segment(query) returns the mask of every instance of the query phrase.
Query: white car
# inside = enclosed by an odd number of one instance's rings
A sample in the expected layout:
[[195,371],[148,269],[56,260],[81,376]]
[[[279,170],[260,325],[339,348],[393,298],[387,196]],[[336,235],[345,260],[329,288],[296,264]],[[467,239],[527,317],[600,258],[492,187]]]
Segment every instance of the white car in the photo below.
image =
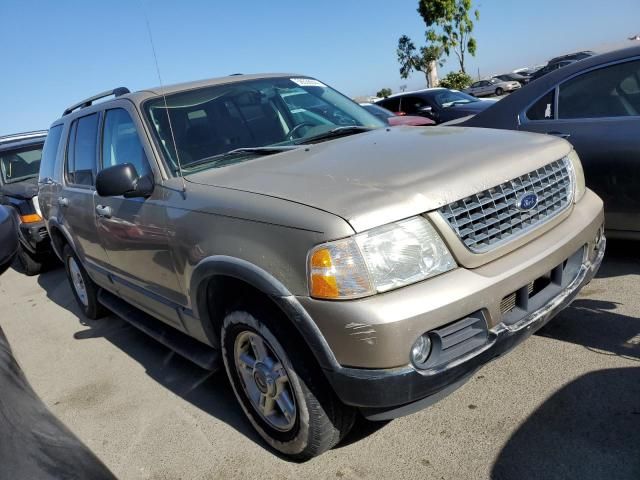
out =
[[469,87],[462,91],[466,93],[477,97],[495,95],[500,96],[506,92],[512,92],[522,87],[518,81],[504,81],[494,78],[491,79],[478,81],[474,83]]

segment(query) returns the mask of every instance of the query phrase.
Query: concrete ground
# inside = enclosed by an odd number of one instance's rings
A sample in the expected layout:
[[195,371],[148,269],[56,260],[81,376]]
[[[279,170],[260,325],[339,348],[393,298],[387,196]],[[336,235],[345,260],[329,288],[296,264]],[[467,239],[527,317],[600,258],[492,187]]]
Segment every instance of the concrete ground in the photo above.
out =
[[384,424],[359,423],[343,444],[320,457],[303,464],[290,463],[269,451],[244,419],[223,373],[209,374],[177,356],[117,318],[88,321],[79,314],[62,269],[29,278],[11,270],[0,278],[0,323],[28,379],[44,403],[121,479],[251,479],[359,479],[363,478],[460,479],[603,479],[640,479],[640,255],[636,254],[638,244],[611,243],[601,272],[569,309],[515,350],[485,367],[466,385],[428,410]]

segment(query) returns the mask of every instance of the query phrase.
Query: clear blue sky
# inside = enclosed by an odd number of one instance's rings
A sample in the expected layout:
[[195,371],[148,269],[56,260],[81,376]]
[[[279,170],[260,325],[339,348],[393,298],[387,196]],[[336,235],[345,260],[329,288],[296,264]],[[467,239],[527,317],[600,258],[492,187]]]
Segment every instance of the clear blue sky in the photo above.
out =
[[[244,72],[292,71],[316,76],[350,96],[374,94],[382,86],[395,90],[403,83],[414,89],[425,85],[420,73],[403,82],[399,77],[395,51],[398,37],[406,33],[418,44],[423,41],[424,25],[416,10],[417,0],[339,0],[308,1],[130,0],[75,1],[69,0],[0,0],[0,40],[3,68],[0,77],[0,135],[48,127],[68,105],[98,92],[118,86],[126,86],[133,90],[158,85],[158,81],[143,12],[148,13],[164,84]],[[640,0],[610,0],[606,2],[591,0],[475,0],[482,16],[475,29],[478,46],[477,56],[469,61],[467,71],[487,75],[545,61],[551,56],[577,49],[599,49],[632,43],[625,38],[640,32]],[[447,62],[441,74],[458,67],[453,56]]]

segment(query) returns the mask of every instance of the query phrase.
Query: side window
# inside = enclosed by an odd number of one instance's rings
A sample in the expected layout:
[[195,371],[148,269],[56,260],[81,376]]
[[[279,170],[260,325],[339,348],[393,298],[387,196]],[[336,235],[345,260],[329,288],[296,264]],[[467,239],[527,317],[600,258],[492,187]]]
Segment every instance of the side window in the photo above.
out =
[[637,92],[637,88],[640,77],[640,60],[636,60],[606,67],[591,71],[569,80],[560,85],[558,104],[558,117],[563,119],[640,116],[640,98]]
[[555,118],[555,88],[542,97],[529,108],[526,113],[526,117],[530,120],[550,120]]
[[399,107],[400,97],[397,97],[389,99],[379,102],[380,105],[389,110],[395,113],[399,111]]
[[127,111],[121,108],[106,110],[103,131],[102,156],[102,168],[106,168],[126,163],[132,164],[136,169],[139,176],[150,175],[150,168],[140,140],[138,134],[135,124]]
[[426,105],[426,102],[418,97],[412,96],[407,96],[402,99],[402,111],[409,115],[415,114],[418,110]]
[[55,167],[58,148],[61,138],[61,134],[63,129],[63,125],[56,125],[50,129],[44,144],[39,176],[40,181],[44,181],[46,179],[54,179]]
[[99,116],[95,113],[78,119],[73,122],[70,134],[67,154],[66,175],[67,181],[71,184],[89,186],[94,184],[97,171],[96,154],[98,122]]

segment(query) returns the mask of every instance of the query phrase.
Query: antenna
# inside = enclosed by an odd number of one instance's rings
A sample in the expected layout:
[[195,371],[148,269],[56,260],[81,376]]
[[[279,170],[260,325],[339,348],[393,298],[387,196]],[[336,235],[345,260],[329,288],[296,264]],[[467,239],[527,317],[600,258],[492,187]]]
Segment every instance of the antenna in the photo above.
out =
[[143,0],[140,0],[151,45],[158,78],[163,99],[169,127],[171,138],[175,151],[179,175],[182,181],[183,194],[186,193],[186,185],[183,174],[181,163],[172,125],[171,119],[168,108],[166,97],[159,66],[152,34],[150,24],[144,5]]

